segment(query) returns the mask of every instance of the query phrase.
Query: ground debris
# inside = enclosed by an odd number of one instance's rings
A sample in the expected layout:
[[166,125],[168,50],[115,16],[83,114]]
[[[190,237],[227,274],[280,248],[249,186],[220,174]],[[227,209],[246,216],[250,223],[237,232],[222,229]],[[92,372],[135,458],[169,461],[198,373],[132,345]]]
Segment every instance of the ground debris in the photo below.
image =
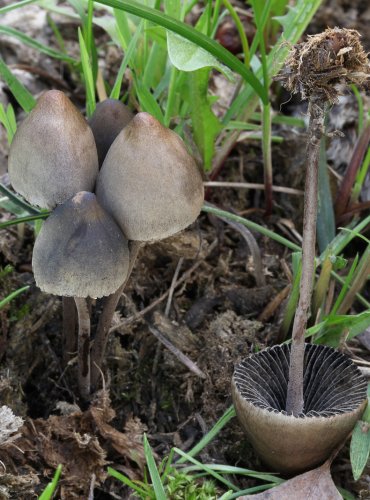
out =
[[[5,469],[17,471],[17,476],[1,475],[0,487],[4,486],[4,498],[16,498],[6,496],[9,491],[16,491],[18,499],[32,498],[29,493],[22,494],[27,485],[35,486],[38,482],[34,478],[34,470],[29,471],[29,464],[33,464],[37,471],[43,471],[44,476],[51,477],[59,464],[63,466],[60,484],[60,499],[87,498],[92,476],[95,477],[95,483],[98,487],[107,479],[107,465],[114,463],[114,458],[124,463],[126,472],[133,478],[137,477],[139,468],[143,467],[145,460],[142,442],[144,427],[138,419],[132,418],[127,421],[124,432],[120,432],[108,423],[115,417],[115,411],[111,408],[108,392],[100,391],[88,410],[84,411],[77,410],[67,415],[52,415],[47,419],[28,419],[21,429],[21,436],[17,439],[16,446],[8,447],[5,454],[0,451],[0,459]],[[19,482],[15,483],[14,477],[19,477]],[[26,467],[27,474],[22,473]],[[0,500],[2,492],[0,488]]]

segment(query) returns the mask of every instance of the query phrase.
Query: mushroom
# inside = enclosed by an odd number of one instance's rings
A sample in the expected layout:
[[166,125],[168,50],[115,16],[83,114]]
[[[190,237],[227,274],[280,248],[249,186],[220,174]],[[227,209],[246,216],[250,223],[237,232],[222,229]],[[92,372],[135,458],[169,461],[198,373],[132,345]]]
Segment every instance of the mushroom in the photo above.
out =
[[[96,191],[99,202],[113,217],[131,243],[130,250],[130,273],[140,248],[146,242],[153,242],[171,236],[193,223],[199,214],[203,203],[204,195],[202,177],[194,160],[188,152],[184,143],[178,135],[162,125],[150,114],[143,112],[137,114],[120,133],[109,149],[98,177]],[[102,313],[100,317],[92,353],[93,365],[101,366],[109,329],[114,312],[125,284],[124,282],[114,294],[106,298]],[[93,366],[92,384],[96,384],[99,373]]]
[[97,104],[95,111],[88,121],[94,136],[98,153],[99,165],[100,167],[102,165],[109,148],[123,128],[131,121],[134,116],[130,109],[119,100],[111,99],[107,99]]
[[285,411],[289,374],[289,364],[291,347],[284,343],[262,351],[247,358],[236,366],[232,383],[232,394],[237,416],[249,440],[257,453],[268,467],[283,473],[294,474],[308,470],[324,462],[330,455],[346,438],[365,409],[367,401],[367,383],[359,370],[347,356],[326,346],[310,344],[305,344],[304,368],[304,389],[305,409],[304,413],[294,416]]
[[87,297],[97,298],[111,294],[120,286],[127,276],[129,258],[127,241],[120,229],[112,218],[98,203],[95,195],[88,192],[80,192],[56,208],[44,223],[35,243],[32,263],[36,284],[42,291],[66,297],[74,297],[78,313],[79,327],[78,341],[79,381],[80,392],[83,398],[88,398],[90,391],[90,319],[86,302]]
[[115,219],[128,239],[138,241],[153,241],[165,238],[180,231],[192,223],[200,213],[204,197],[202,177],[194,160],[188,152],[182,139],[175,133],[162,125],[148,113],[138,113],[117,137],[108,152],[98,177],[96,191],[99,202]]
[[22,195],[32,204],[48,209],[52,209],[58,204],[62,203],[78,192],[84,190],[93,191],[98,171],[98,158],[93,133],[82,115],[62,92],[55,90],[51,90],[44,93],[39,99],[35,107],[18,127],[10,148],[8,167],[10,179],[14,189]]

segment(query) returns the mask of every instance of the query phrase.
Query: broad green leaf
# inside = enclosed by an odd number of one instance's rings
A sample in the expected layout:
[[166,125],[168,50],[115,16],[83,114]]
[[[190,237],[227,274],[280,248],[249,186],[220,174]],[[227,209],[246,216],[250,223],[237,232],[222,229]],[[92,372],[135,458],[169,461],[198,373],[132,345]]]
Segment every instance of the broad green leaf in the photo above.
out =
[[222,126],[212,110],[208,94],[209,69],[205,68],[193,72],[189,75],[189,79],[191,96],[191,114],[194,139],[201,153],[203,159],[204,167],[206,171],[210,170],[215,149],[215,140],[222,128]]
[[353,476],[356,482],[360,477],[369,459],[370,447],[370,422],[366,422],[361,419],[356,425],[353,431],[352,436],[350,447],[350,458],[352,469]]
[[174,33],[167,31],[167,37],[168,53],[171,63],[178,69],[182,71],[190,72],[205,68],[214,68],[221,72],[232,81],[234,79],[233,74],[229,69],[218,61],[213,55],[186,39]]

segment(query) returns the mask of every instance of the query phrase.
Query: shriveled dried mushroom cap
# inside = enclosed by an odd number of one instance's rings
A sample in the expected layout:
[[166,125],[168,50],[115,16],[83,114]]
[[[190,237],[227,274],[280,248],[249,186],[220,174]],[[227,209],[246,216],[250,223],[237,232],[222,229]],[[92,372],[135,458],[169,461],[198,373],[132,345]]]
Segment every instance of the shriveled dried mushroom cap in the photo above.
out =
[[365,409],[367,385],[366,381],[358,369],[348,357],[329,347],[321,345],[305,344],[304,384],[305,412],[298,417],[286,414],[285,407],[289,369],[290,349],[289,345],[275,346],[253,355],[241,362],[235,369],[232,385],[233,399],[237,415],[249,440],[257,453],[267,465],[277,471],[291,474],[305,471],[325,461],[330,455],[346,438]]
[[45,292],[63,296],[88,297],[98,298],[115,292],[124,281],[127,275],[129,259],[127,240],[115,222],[99,205],[94,194],[86,192],[79,192],[72,198],[56,208],[44,223],[34,245],[33,258],[33,269],[37,286]]
[[142,241],[152,241],[165,238],[178,232],[194,222],[200,212],[204,196],[202,178],[194,161],[187,151],[182,139],[175,133],[161,125],[156,119],[147,113],[139,113],[119,134],[109,150],[98,177],[97,186],[97,196],[99,201],[114,217],[128,239]]
[[107,99],[99,103],[98,103],[94,112],[88,122],[93,132],[98,153],[99,165],[101,166],[110,147],[119,133],[132,119],[134,115],[127,106],[122,103],[121,101],[113,99]]
[[61,91],[52,90],[44,93],[40,98],[35,107],[20,125],[15,135],[10,149],[8,166],[10,179],[14,189],[26,198],[31,204],[50,209],[65,201],[79,191],[93,191],[98,171],[98,158],[94,138],[91,130],[83,117],[71,102]]

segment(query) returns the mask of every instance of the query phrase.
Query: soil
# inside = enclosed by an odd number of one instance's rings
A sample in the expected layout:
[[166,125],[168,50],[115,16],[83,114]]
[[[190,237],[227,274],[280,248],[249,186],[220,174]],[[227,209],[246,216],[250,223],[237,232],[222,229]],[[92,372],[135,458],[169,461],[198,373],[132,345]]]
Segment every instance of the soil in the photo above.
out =
[[[276,343],[290,281],[290,250],[257,233],[252,232],[260,250],[260,263],[253,259],[242,232],[216,218],[202,214],[193,226],[180,234],[144,248],[141,253],[115,314],[107,351],[103,386],[88,406],[77,398],[76,359],[62,367],[62,307],[60,298],[42,294],[34,284],[31,262],[34,233],[29,225],[0,231],[0,266],[12,265],[15,270],[0,280],[1,298],[23,285],[30,285],[29,290],[0,310],[0,402],[25,420],[16,438],[0,446],[0,499],[35,499],[45,487],[60,462],[64,466],[58,494],[61,499],[86,498],[129,498],[129,489],[106,475],[108,465],[134,479],[142,479],[145,460],[142,439],[145,431],[158,460],[164,458],[174,445],[188,451],[210,429],[231,404],[230,382],[235,364],[254,350]],[[243,215],[299,243],[302,219],[302,194],[274,193],[274,214],[266,219],[262,191],[211,187],[206,193],[209,202]],[[0,54],[35,97],[49,87],[64,90],[81,109],[84,101],[83,87],[65,66],[1,34]],[[302,130],[278,126],[273,132],[284,137],[284,143],[273,145],[274,184],[301,190],[303,186],[305,137]],[[248,445],[235,418],[198,456],[201,461],[243,466],[257,470],[265,470]],[[359,29],[364,35],[365,50],[370,50],[370,41],[366,23],[370,17],[370,8],[365,0],[352,1],[326,0],[307,31],[314,34],[324,27],[338,25]],[[357,139],[357,112],[355,99],[348,93],[332,111],[332,127],[345,131],[345,138],[333,138],[327,156],[334,171],[342,175]],[[263,179],[260,142],[250,140],[237,143],[216,180],[261,183]],[[54,47],[54,37],[41,8],[30,4],[20,12],[12,11],[0,21]],[[336,484],[360,498],[370,498],[369,468],[356,484],[353,480],[346,446],[333,463],[332,472]],[[108,38],[99,27],[95,32],[104,77],[113,84],[122,54],[108,43]],[[78,54],[77,22],[59,15],[53,15],[71,54]],[[8,149],[5,133],[0,129],[0,173],[3,183],[8,184],[6,170]],[[158,340],[158,332],[195,364],[186,366]],[[23,116],[4,83],[0,82],[0,102],[14,104],[19,121]],[[293,98],[283,111],[304,118],[304,105]],[[365,359],[369,358],[367,349],[355,340],[346,347]],[[242,489],[259,484],[257,480],[233,478]],[[95,327],[102,304],[92,300],[93,322]],[[273,98],[275,110],[286,99],[281,95]],[[0,208],[1,221],[7,220],[12,214]],[[349,259],[362,249],[351,247]],[[262,275],[255,272],[262,265]]]

